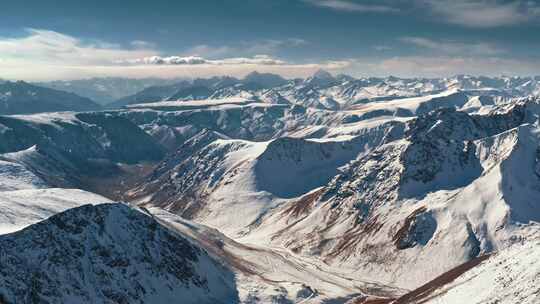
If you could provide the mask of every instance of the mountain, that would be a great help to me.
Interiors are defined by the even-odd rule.
[[[196,100],[207,99],[211,96],[214,91],[214,90],[204,86],[189,86],[191,87],[184,88],[177,91],[171,96],[166,100]]]
[[[202,249],[191,242],[187,237],[169,230],[149,215],[122,204],[102,204],[97,206],[86,205],[65,211],[14,233],[0,236],[3,253],[0,261],[2,268],[0,275],[0,294],[3,302],[90,302],[155,303],[182,299],[182,303],[231,303],[238,299],[233,274],[212,258]]]
[[[157,98],[141,99],[114,110],[91,112],[60,112],[0,117],[0,201],[7,209],[0,218],[1,278],[0,293],[4,302],[30,293],[50,302],[65,302],[66,297],[79,297],[99,302],[161,302],[160,296],[179,295],[182,299],[234,303],[385,303],[458,302],[466,299],[473,303],[494,302],[511,303],[514,293],[526,302],[535,303],[537,242],[540,231],[540,105],[538,77],[481,77],[462,75],[441,79],[333,76],[323,71],[305,79],[296,79],[273,85],[252,79],[272,77],[254,73],[251,80],[217,77],[182,82],[176,86],[146,88]],[[198,252],[197,259],[186,258],[182,243]],[[176,265],[192,269],[191,275],[177,276]],[[19,265],[33,265],[41,260],[39,270]]]
[[[177,83],[166,85],[161,85],[151,86],[147,87],[142,90],[131,95],[126,96],[118,99],[112,102],[107,104],[106,107],[111,108],[119,108],[127,105],[141,103],[150,102],[154,102],[167,99],[174,94],[179,90],[189,87],[190,83],[186,81],[182,81]]]
[[[131,78],[107,77],[105,78],[95,78],[65,81],[63,80],[36,83],[36,85],[53,89],[74,93],[78,95],[92,99],[101,105],[105,105],[121,98],[135,94],[151,86],[162,86],[177,83],[182,81],[182,79],[169,79],[147,78],[136,79]]]
[[[315,72],[312,76],[308,77],[304,82],[310,86],[311,86],[319,88],[325,88],[333,85],[337,83],[337,79],[331,74],[325,70],[319,69],[319,70]]]
[[[261,96],[264,102],[266,92],[270,91],[283,97],[279,103],[289,103],[329,110],[346,109],[367,103],[378,101],[397,100],[407,98],[423,97],[427,95],[436,95],[445,92],[454,92],[459,91],[471,98],[496,99],[495,103],[503,103],[512,98],[531,95],[536,96],[540,94],[540,83],[536,77],[481,77],[460,75],[455,77],[434,79],[416,78],[407,79],[395,77],[377,78],[373,77],[357,78],[345,75],[339,75],[335,77],[328,72],[320,69],[307,79],[286,80],[277,75],[265,73],[252,72],[241,80],[231,77],[214,77],[206,79],[196,79],[192,81],[184,81],[174,85],[158,86],[149,87],[133,95],[121,99],[111,104],[111,107],[119,107],[131,104],[154,102],[165,100],[183,100],[220,99],[230,97]],[[276,103],[270,99],[269,103]]]
[[[530,199],[540,194],[540,181],[535,170],[537,165],[539,101],[533,98],[514,101],[494,108],[486,114],[470,114],[458,110],[469,100],[457,90],[440,95],[406,100],[402,104],[411,118],[365,118],[345,126],[341,123],[317,133],[330,138],[304,139],[282,137],[264,142],[209,137],[206,147],[182,146],[183,151],[197,151],[177,159],[176,167],[169,162],[158,167],[168,169],[155,172],[153,179],[133,189],[130,194],[133,200],[142,204],[164,208],[180,215],[217,228],[234,237],[269,246],[284,247],[297,254],[320,259],[336,267],[352,267],[364,274],[403,288],[414,288],[456,266],[480,255],[504,248],[525,232],[522,224],[539,221],[540,209]],[[388,101],[389,106],[400,102]],[[294,120],[287,113],[289,123]],[[306,126],[306,117],[300,120]],[[350,133],[355,128],[360,132]],[[428,270],[421,265],[430,265]]]
[[[136,125],[126,119],[110,113],[99,112],[89,113],[49,113],[0,117],[0,159],[6,162],[1,164],[7,180],[15,176],[25,177],[21,180],[8,182],[0,188],[19,189],[34,188],[44,183],[51,187],[70,188],[77,188],[95,192],[114,198],[119,198],[123,193],[123,187],[130,187],[131,183],[137,180],[142,172],[153,163],[161,159],[165,153],[165,148]],[[0,182],[3,178],[1,172]]]
[[[36,86],[22,81],[12,82],[8,81],[0,84],[0,115],[27,114],[45,112],[68,111],[91,111],[100,109],[100,106],[91,100],[74,94],[47,88]]]
[[[261,73],[254,71],[245,76],[242,80],[245,83],[253,83],[257,84],[266,89],[278,87],[286,84],[288,81],[282,77],[278,75],[269,73]]]

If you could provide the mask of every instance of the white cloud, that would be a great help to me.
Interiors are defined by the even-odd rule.
[[[362,4],[357,3],[352,1],[344,0],[305,0],[303,1],[316,6],[330,9],[339,11],[352,12],[370,12],[381,13],[398,12],[399,10],[393,7],[384,5]]]
[[[403,37],[399,39],[402,42],[414,45],[418,47],[427,49],[446,54],[462,54],[485,55],[495,55],[505,53],[505,50],[489,43],[483,42],[463,42],[447,40],[435,40],[422,37]]]
[[[486,28],[522,24],[530,21],[536,18],[540,17],[540,7],[536,2],[532,1],[515,0],[511,1],[489,0],[454,0],[450,1],[444,0],[419,0],[418,2],[425,8],[427,8],[438,20],[442,20],[448,23],[469,27]]]
[[[240,76],[255,70],[278,73],[288,76],[296,77],[306,75],[320,68],[333,70],[343,68],[348,63],[336,61],[305,64],[298,64],[278,59],[268,55],[260,55],[252,54],[248,56],[239,55],[264,50],[275,51],[280,47],[301,45],[307,42],[300,39],[272,40],[262,40],[251,44],[247,42],[236,47],[213,48],[201,46],[194,48],[200,52],[204,51],[213,55],[210,59],[195,53],[178,56],[163,56],[152,43],[140,40],[132,41],[126,49],[117,44],[96,40],[84,40],[53,31],[36,29],[27,29],[27,36],[12,38],[0,37],[0,56],[2,63],[0,78],[31,80],[73,79],[106,76],[145,77],[151,76],[160,77],[225,75]]]
[[[25,61],[29,63],[46,63],[50,65],[59,64],[81,65],[96,64],[111,64],[113,61],[128,57],[143,57],[155,55],[157,51],[149,50],[133,50],[121,49],[118,45],[99,41],[86,42],[76,38],[53,31],[36,29],[27,29],[28,36],[16,38],[0,38],[0,55],[7,61]]]
[[[254,65],[283,65],[287,64],[285,61],[273,58],[267,55],[256,55],[252,57],[238,57],[218,59],[208,59],[198,56],[188,56],[184,57],[178,56],[171,56],[167,57],[155,56],[133,59],[128,59],[119,61],[116,63],[140,64],[163,65],[200,65],[204,64],[209,65],[243,65],[247,64]]]

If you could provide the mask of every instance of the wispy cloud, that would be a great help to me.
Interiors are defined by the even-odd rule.
[[[446,54],[458,54],[481,55],[495,55],[505,53],[505,50],[489,43],[483,42],[463,42],[447,40],[437,40],[421,37],[403,37],[398,40],[405,43],[414,45],[418,47]]]
[[[71,36],[48,30],[34,29],[26,29],[27,36],[15,38],[0,38],[0,55],[6,60],[23,60],[29,62],[44,62],[51,65],[58,64],[82,65],[93,64],[109,64],[118,59],[129,57],[142,57],[151,56],[156,54],[156,50],[140,49],[123,49],[117,44],[95,40],[89,41],[85,41]]]
[[[162,77],[222,75],[243,75],[254,70],[265,72],[275,72],[295,77],[309,74],[320,68],[331,69],[341,69],[347,65],[348,61],[331,61],[307,63],[300,63],[291,62],[268,55],[256,55],[258,51],[275,51],[282,47],[302,45],[308,43],[300,39],[264,40],[232,46],[213,47],[199,46],[190,49],[193,53],[180,52],[180,56],[164,56],[155,44],[147,41],[136,40],[123,47],[119,44],[96,40],[81,39],[49,30],[35,29],[26,29],[26,36],[13,38],[0,37],[0,55],[2,66],[0,78],[32,80],[71,79],[100,76],[145,77],[149,76]],[[203,57],[201,53],[211,54],[211,57]],[[254,54],[248,56],[242,54]]]
[[[388,5],[362,4],[352,1],[344,0],[303,0],[303,1],[318,7],[326,8],[338,11],[353,12],[361,12],[384,13],[390,13],[400,11],[396,8]]]
[[[454,0],[450,1],[444,0],[419,0],[418,2],[424,9],[428,9],[437,19],[449,23],[467,27],[482,28],[486,28],[515,25],[525,23],[540,17],[540,7],[536,1],[522,0],[505,1],[495,0]]]

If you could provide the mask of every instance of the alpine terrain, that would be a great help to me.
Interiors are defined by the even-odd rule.
[[[5,106],[0,119],[0,301],[6,303],[529,303],[540,302],[540,78],[461,76],[435,79],[363,78],[331,74],[322,70],[304,79],[288,80],[277,75],[254,72],[241,79],[230,77],[201,78],[141,88],[140,92],[117,99],[106,111],[85,98],[20,82],[5,82],[1,86]]]

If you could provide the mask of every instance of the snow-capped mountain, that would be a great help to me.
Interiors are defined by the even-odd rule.
[[[352,267],[404,288],[412,288],[478,255],[503,248],[524,231],[520,225],[539,220],[540,213],[531,198],[540,194],[540,181],[535,170],[537,166],[539,104],[537,99],[524,99],[493,108],[488,114],[470,114],[456,110],[468,103],[467,97],[457,91],[431,97],[404,100],[403,107],[409,115],[421,115],[413,120],[392,120],[371,125],[364,119],[350,124],[364,131],[353,135],[344,127],[333,138],[307,139],[280,138],[263,142],[224,139],[209,135],[208,144],[196,152],[177,159],[178,165],[174,167],[169,162],[153,175],[154,181],[146,183],[132,191],[132,198],[143,204],[157,206],[217,228],[233,236],[266,245],[283,246],[298,254],[320,258],[337,267]],[[180,150],[193,151],[197,149],[188,141]],[[398,101],[388,101],[388,109]],[[428,271],[420,265],[431,265]]]
[[[11,234],[0,235],[0,241],[11,244],[0,258],[10,264],[18,255],[28,266],[43,258],[49,270],[35,279],[46,288],[31,293],[54,302],[73,298],[101,302],[119,300],[147,303],[175,295],[204,302],[249,303],[412,303],[439,300],[449,304],[466,297],[474,303],[499,300],[509,304],[513,293],[534,304],[534,293],[516,283],[538,286],[535,267],[523,268],[520,261],[533,264],[540,227],[540,106],[538,78],[458,76],[444,79],[356,78],[319,71],[311,77],[285,81],[273,75],[253,73],[242,79],[219,77],[181,82],[167,88],[149,87],[147,98],[130,100],[119,109],[101,112],[71,112],[0,116],[0,201],[10,211],[0,218],[0,227]],[[7,289],[0,292],[6,300],[27,296],[29,267],[17,272],[14,262],[0,272],[0,279],[17,274]],[[197,260],[176,255],[167,235],[194,248]],[[504,289],[485,288],[485,293],[473,293],[485,280]],[[65,264],[48,258],[65,247]],[[175,276],[177,265],[192,269],[191,276]],[[35,235],[50,237],[55,241],[40,248]],[[109,252],[106,256],[81,247],[81,242]],[[507,270],[514,282],[502,281],[501,274]],[[130,204],[97,205],[126,199]],[[69,286],[72,294],[59,290],[57,286]],[[87,261],[98,261],[93,269]]]
[[[334,76],[327,71],[319,70],[309,77],[305,79],[286,80],[277,75],[252,72],[243,79],[238,79],[230,77],[215,77],[207,79],[197,79],[193,81],[184,81],[174,85],[150,87],[134,95],[121,99],[111,105],[117,107],[129,104],[166,100],[218,99],[226,97],[240,96],[248,94],[254,96],[263,96],[268,89],[272,90],[273,94],[278,94],[288,100],[288,102],[316,108],[335,110],[369,102],[434,95],[450,90],[458,90],[470,97],[479,97],[496,96],[500,99],[531,95],[539,96],[540,92],[540,83],[537,77],[481,77],[461,75],[449,78],[432,79],[418,78],[407,79],[394,77],[380,78],[356,78],[345,75]]]
[[[91,100],[74,94],[47,88],[36,86],[22,81],[12,82],[8,81],[0,84],[0,115],[27,114],[44,112],[67,111],[88,111],[100,109],[100,106]]]
[[[271,88],[278,87],[287,83],[287,80],[280,76],[275,74],[267,73],[260,73],[255,71],[250,73],[243,78],[243,82],[248,84],[251,83],[256,84],[262,87],[267,89]]]

